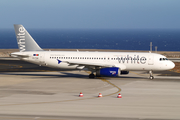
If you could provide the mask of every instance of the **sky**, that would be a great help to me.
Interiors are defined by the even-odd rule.
[[[45,29],[180,29],[180,0],[0,0],[0,29],[13,28],[13,24],[23,24],[26,28]]]

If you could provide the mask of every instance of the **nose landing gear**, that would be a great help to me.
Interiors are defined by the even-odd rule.
[[[150,77],[148,78],[152,80],[153,78],[154,80],[153,72],[151,71],[149,71]]]

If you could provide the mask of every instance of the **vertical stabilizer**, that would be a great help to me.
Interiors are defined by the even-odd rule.
[[[17,42],[20,52],[29,51],[42,51],[42,50],[39,46],[34,40],[31,36],[26,30],[23,26],[24,25],[21,25],[15,24],[14,27],[17,40]]]

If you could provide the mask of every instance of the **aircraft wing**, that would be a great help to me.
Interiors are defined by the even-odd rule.
[[[108,64],[96,63],[91,63],[87,62],[89,63],[85,62],[68,62],[70,61],[66,62],[71,65],[76,65],[88,67],[114,67],[116,66],[112,64]]]
[[[70,65],[74,65],[83,66],[88,68],[101,67],[118,67],[122,70],[125,70],[126,68],[127,67],[123,64],[111,64],[101,63],[97,63],[83,62],[69,61],[64,61],[58,60],[58,64],[60,64],[62,62],[68,63]]]

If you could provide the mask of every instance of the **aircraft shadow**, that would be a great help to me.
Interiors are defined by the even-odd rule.
[[[60,78],[60,77],[64,77],[64,78],[81,78],[81,79],[89,79],[88,74],[87,75],[77,74],[77,73],[69,73],[69,72],[59,72],[60,74],[50,74],[49,72],[48,74],[42,74],[42,73],[38,73],[37,71],[36,73],[31,73],[29,72],[29,73],[23,73],[23,72],[3,72],[3,73],[0,73],[0,74],[4,74],[4,75],[19,75],[19,76],[37,76],[40,77],[41,75],[44,78],[45,76],[46,78],[52,78],[53,77],[53,78]],[[120,76],[119,77],[104,77],[103,75],[102,78],[108,79],[108,80],[116,80],[117,79],[118,81],[119,79],[122,79],[123,78],[123,79],[146,79],[144,77]],[[96,80],[100,78],[94,78],[94,79],[90,79],[90,80]],[[116,79],[113,79],[113,78],[116,78]],[[117,78],[119,78],[118,80]]]
[[[39,72],[34,73],[28,72],[29,73],[19,72],[1,72],[0,74],[8,75],[12,75],[27,76],[37,76],[41,77],[40,76],[48,78],[53,78],[51,77],[55,78],[59,78],[61,77],[68,78],[78,78],[85,79],[89,79],[88,74],[86,75],[74,73],[64,72],[58,72],[61,74],[54,74],[46,73],[48,74],[37,73]],[[126,75],[128,76],[124,76],[112,77],[102,76],[102,78],[109,80],[113,80],[128,79],[146,79],[146,77],[136,77],[130,76]],[[93,78],[89,80],[96,80],[101,78],[96,77],[98,78]],[[117,79],[118,78],[120,79]]]
[[[8,75],[12,75],[27,76],[40,76],[38,77],[42,76],[44,79],[44,77],[49,78],[47,77],[52,78],[62,78],[60,77],[69,78],[67,77],[74,78],[84,78],[82,79],[87,78],[88,78],[89,80],[88,75],[77,74],[64,72],[58,72],[63,74],[49,74],[51,73],[46,74],[38,73],[39,72],[33,73],[24,73],[18,72],[20,73],[14,72],[16,73],[10,72],[11,73],[7,72],[2,72],[4,73],[0,73],[1,74]]]

